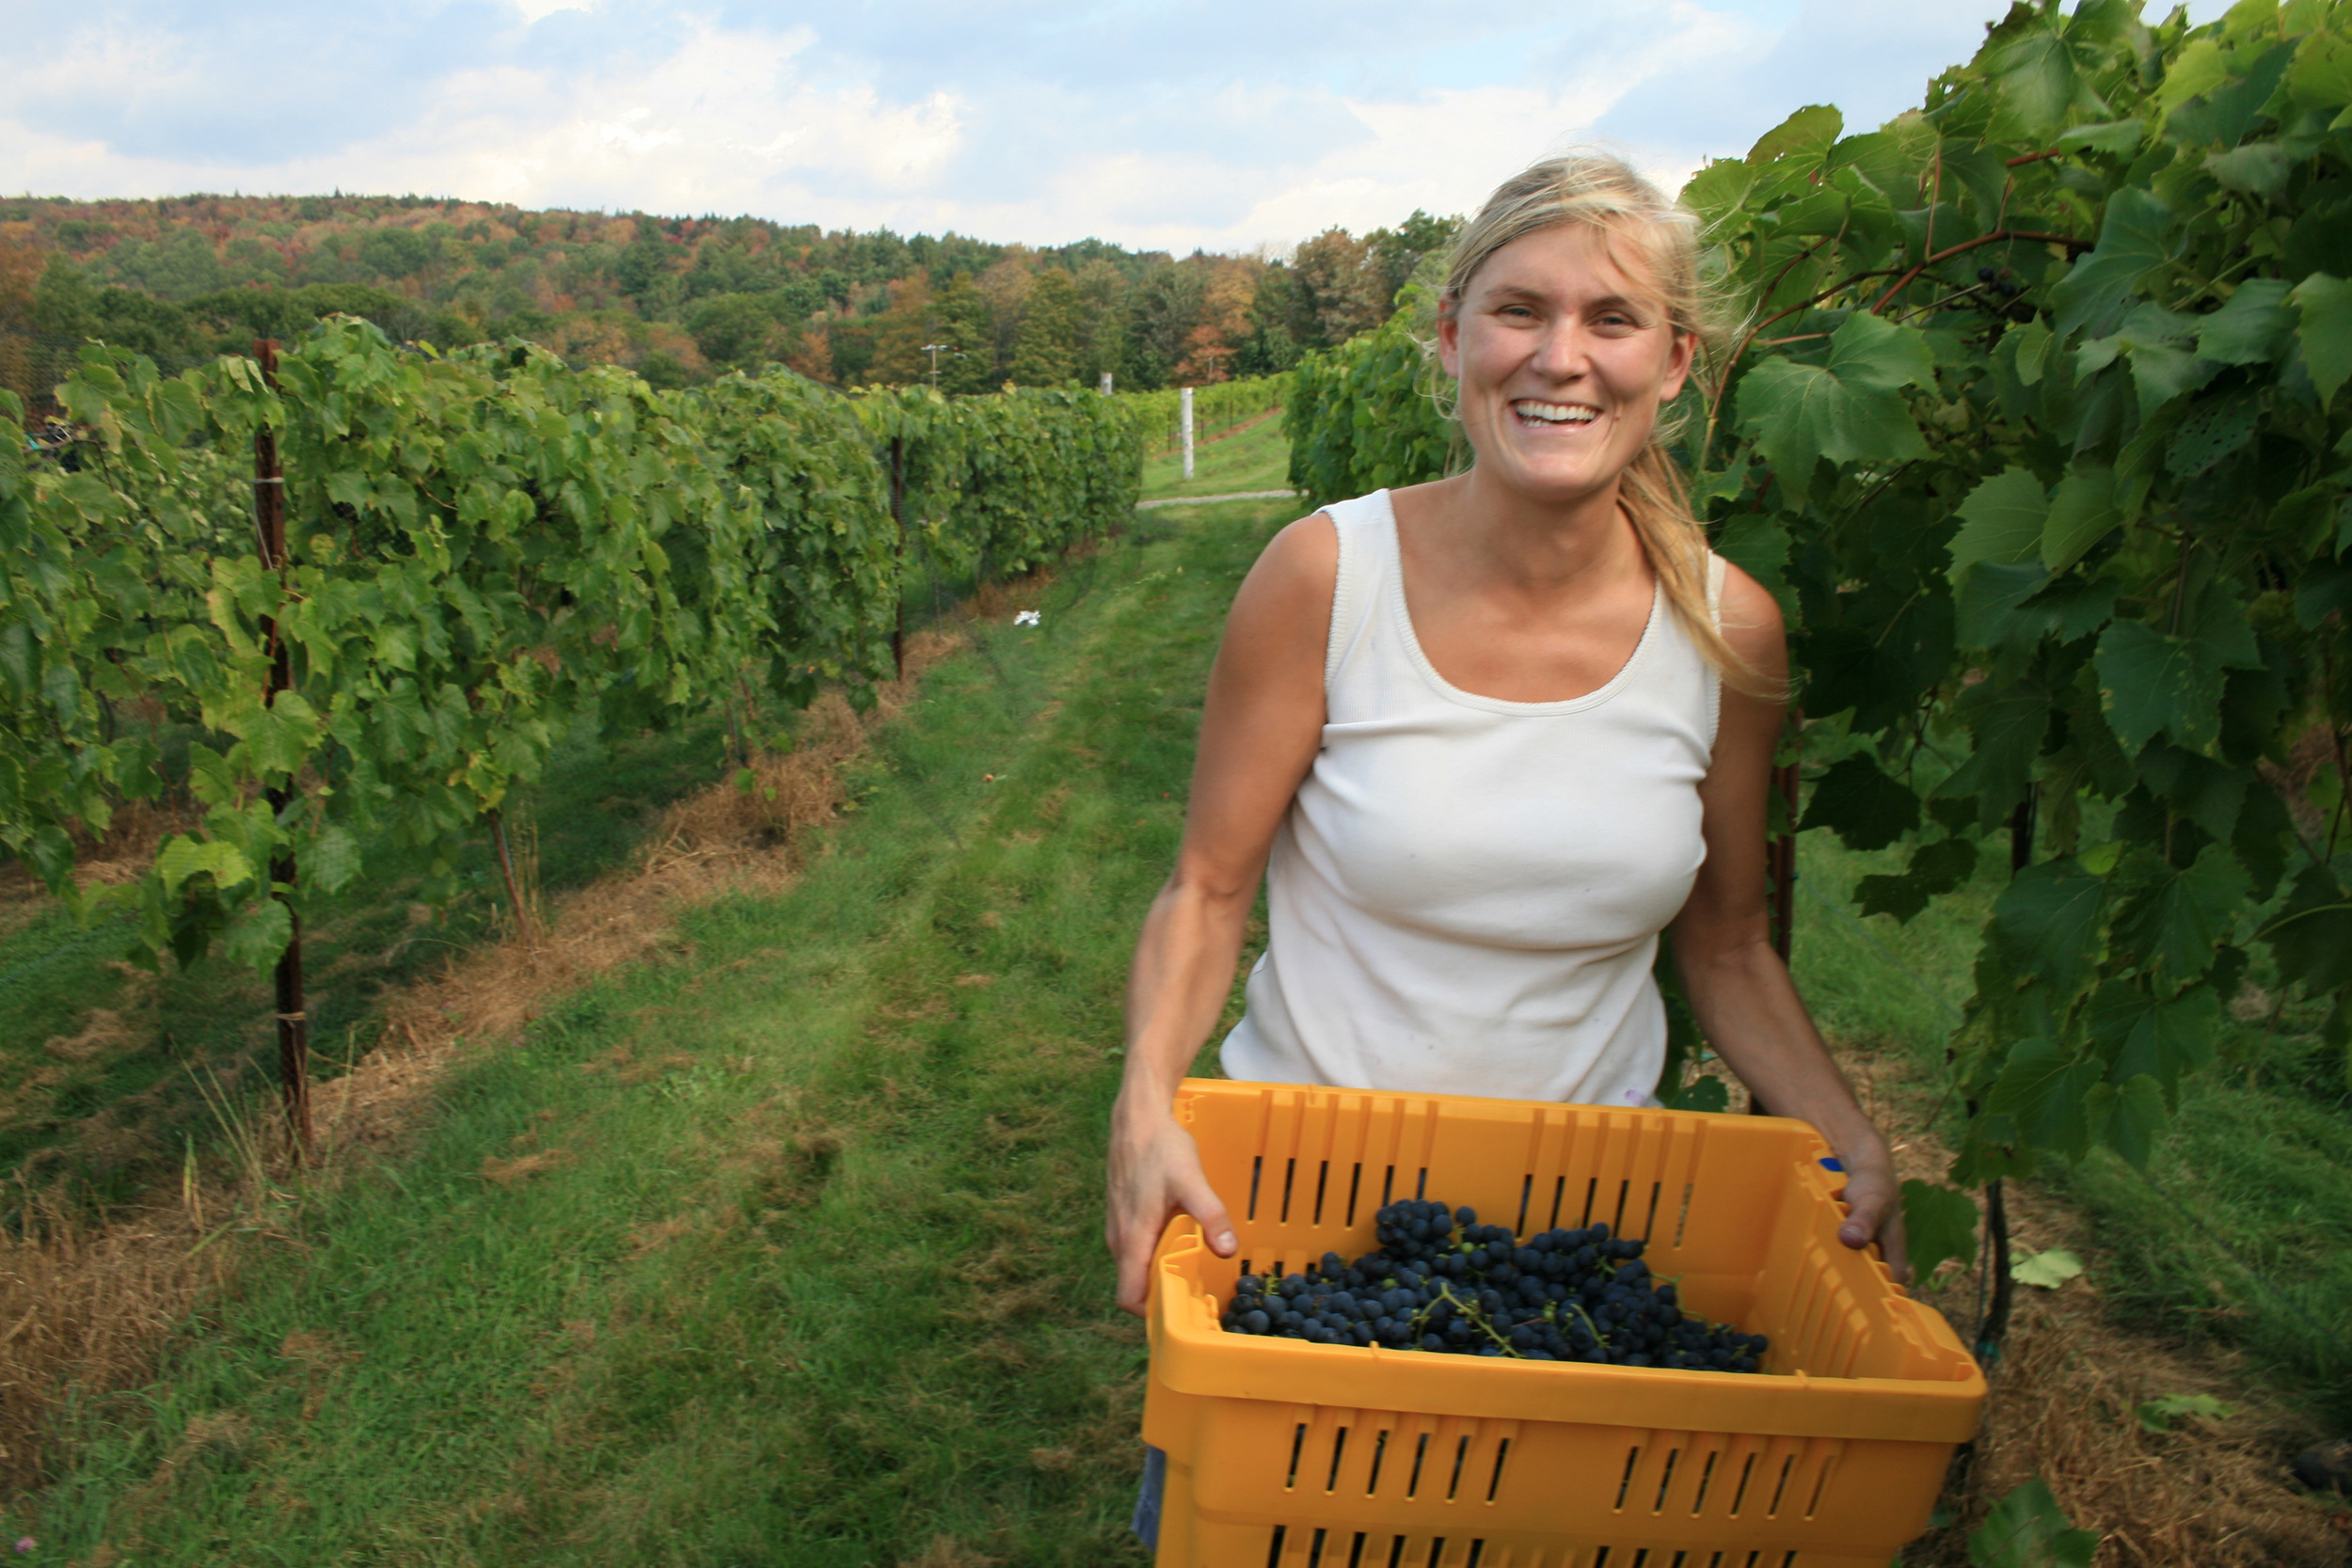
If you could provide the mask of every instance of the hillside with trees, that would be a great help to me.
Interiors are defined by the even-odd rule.
[[[218,197],[90,201],[24,198],[0,202],[0,382],[27,394],[63,372],[46,368],[75,341],[91,336],[139,350],[169,368],[243,347],[256,335],[288,337],[327,313],[364,315],[395,338],[445,346],[521,336],[578,364],[620,363],[660,387],[694,384],[728,371],[780,363],[829,386],[938,381],[949,392],[1095,382],[1107,371],[1121,388],[1147,389],[1275,372],[1383,321],[1413,270],[1449,237],[1454,222],[1422,214],[1359,237],[1337,228],[1301,243],[1290,257],[1133,251],[1095,239],[1044,248],[944,234],[858,233],[757,219],[538,211],[469,201],[335,195],[327,197]]]

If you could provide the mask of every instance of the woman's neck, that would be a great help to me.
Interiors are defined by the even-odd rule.
[[[1491,590],[1545,599],[1609,590],[1631,575],[1646,578],[1649,569],[1638,535],[1621,505],[1619,483],[1569,501],[1526,497],[1495,483],[1475,467],[1467,473],[1425,488],[1432,505],[1424,515],[1431,532],[1442,535],[1456,570]]]

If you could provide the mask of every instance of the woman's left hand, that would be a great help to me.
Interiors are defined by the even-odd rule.
[[[1862,1249],[1875,1242],[1895,1282],[1908,1285],[1912,1276],[1906,1250],[1900,1187],[1888,1148],[1874,1140],[1871,1145],[1838,1155],[1849,1178],[1841,1198],[1850,1212],[1839,1231],[1839,1240],[1850,1248]]]

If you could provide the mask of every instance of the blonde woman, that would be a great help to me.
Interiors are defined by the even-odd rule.
[[[1270,543],[1237,594],[1210,681],[1183,847],[1142,929],[1130,983],[1125,1080],[1112,1119],[1106,1228],[1122,1307],[1143,1310],[1148,1260],[1169,1216],[1189,1212],[1221,1256],[1236,1244],[1226,1207],[1170,1111],[1176,1086],[1222,1010],[1261,875],[1267,879],[1270,943],[1248,980],[1246,1016],[1222,1043],[1222,1067],[1236,1079],[1614,1104],[1650,1103],[1667,1031],[1651,965],[1662,932],[1709,1041],[1768,1107],[1816,1125],[1848,1170],[1846,1245],[1878,1244],[1903,1274],[1899,1188],[1886,1144],[1838,1073],[1768,939],[1765,804],[1788,661],[1772,596],[1707,549],[1660,427],[1709,341],[1695,220],[1617,160],[1585,154],[1543,162],[1501,187],[1456,242],[1439,308],[1436,346],[1473,461],[1456,477],[1335,504],[1287,527]]]

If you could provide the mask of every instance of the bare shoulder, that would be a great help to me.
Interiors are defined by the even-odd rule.
[[[1212,706],[1218,692],[1254,694],[1245,701],[1279,695],[1300,705],[1319,705],[1339,560],[1337,529],[1329,515],[1319,512],[1287,525],[1266,546],[1242,583],[1227,617],[1212,685]]]
[[[1315,635],[1327,635],[1329,610],[1337,582],[1339,547],[1336,525],[1327,513],[1318,512],[1286,525],[1269,541],[1247,576],[1232,606],[1232,620],[1255,627],[1261,622],[1288,626],[1314,618],[1319,607],[1321,618]]]
[[[1768,674],[1785,672],[1788,663],[1785,627],[1779,606],[1769,592],[1739,566],[1726,562],[1721,605],[1720,625],[1726,643],[1750,666]]]

